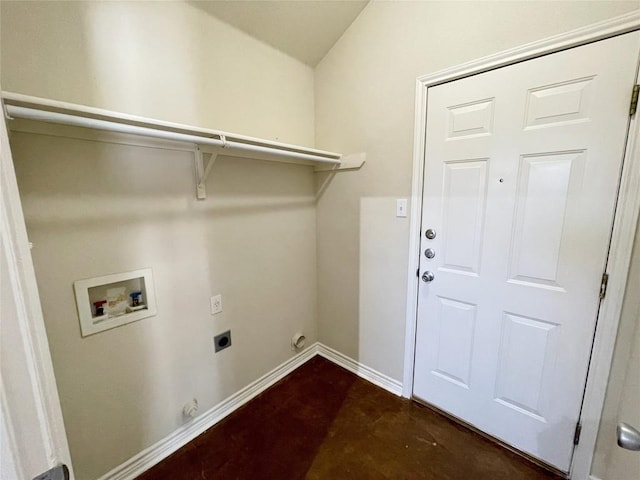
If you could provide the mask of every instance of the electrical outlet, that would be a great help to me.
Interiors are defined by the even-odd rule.
[[[222,312],[223,311],[221,294],[217,294],[219,295],[212,296],[210,300],[210,310],[212,315],[214,315]]]

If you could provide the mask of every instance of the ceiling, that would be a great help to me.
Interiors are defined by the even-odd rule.
[[[192,0],[191,4],[204,11],[312,67],[317,65],[367,4],[368,0],[207,0]]]

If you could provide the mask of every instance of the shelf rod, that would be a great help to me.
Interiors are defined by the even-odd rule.
[[[223,142],[221,140],[197,136],[126,124],[72,115],[68,114],[35,109],[12,105],[6,105],[7,113],[14,118],[20,118],[79,127],[123,133],[192,143],[218,146],[222,146]]]
[[[209,145],[223,148],[231,155],[257,153],[286,158],[296,159],[324,164],[341,165],[340,157],[333,158],[290,150],[232,141],[206,137],[163,130],[74,115],[13,105],[6,105],[6,113],[12,117],[87,128],[144,136],[191,143],[198,145]]]

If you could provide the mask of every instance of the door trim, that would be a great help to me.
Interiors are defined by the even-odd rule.
[[[580,442],[574,452],[570,473],[571,479],[588,480],[610,371],[629,267],[640,205],[640,196],[633,186],[640,183],[640,114],[636,114],[631,120],[625,153],[608,263],[609,285],[607,297],[601,302],[581,414],[582,432]],[[407,275],[407,294],[403,396],[407,398],[412,397],[419,280],[416,273],[419,267],[427,101],[428,88],[447,82],[470,76],[640,29],[640,9],[630,13],[511,49],[417,78],[416,89],[412,190],[411,196],[409,257]]]
[[[47,468],[52,468],[60,464],[67,464],[73,479],[71,460],[44,322],[21,203],[12,158],[4,116],[0,121],[0,234],[3,251],[0,255],[6,255],[10,285],[2,285],[3,290],[7,289],[14,299],[17,312],[17,322],[23,344],[24,352],[20,359],[27,368],[29,378],[23,380],[28,387],[36,407],[35,415],[39,429],[39,440],[45,451]],[[6,428],[11,432],[13,422],[17,422],[8,409],[10,399],[16,404],[21,400],[11,393],[16,391],[15,385],[7,384],[3,378],[2,413],[2,421],[7,423]],[[15,466],[22,477],[19,446],[14,443],[9,445],[13,450]]]

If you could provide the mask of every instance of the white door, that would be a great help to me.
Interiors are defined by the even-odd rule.
[[[636,32],[429,88],[427,100],[427,126],[420,273],[433,272],[433,281],[420,281],[414,377],[414,397],[437,407],[491,435],[565,472],[569,470],[599,303],[599,292],[606,261],[629,116],[629,105],[638,59],[640,33]],[[427,229],[436,231],[433,240],[425,236]],[[433,259],[425,256],[426,249],[432,249]]]
[[[0,122],[0,375],[0,480],[29,480],[42,473],[64,463],[71,469],[71,463],[47,339],[38,296],[36,283],[7,135],[6,127],[3,115]],[[62,478],[61,469],[56,469],[54,478]]]

